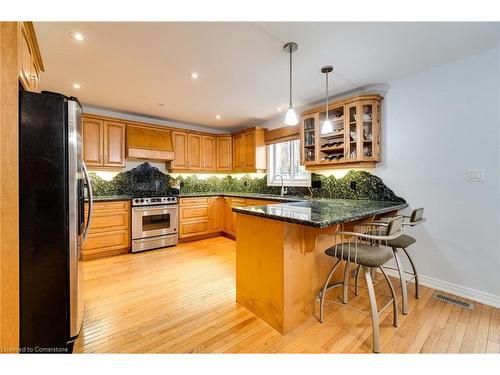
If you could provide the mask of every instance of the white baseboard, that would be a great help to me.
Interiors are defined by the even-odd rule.
[[[419,275],[419,281],[421,285],[456,295],[457,296],[469,299],[483,304],[498,308],[500,308],[500,296],[466,287],[423,275]],[[388,275],[399,278],[398,271],[388,269],[385,270]]]

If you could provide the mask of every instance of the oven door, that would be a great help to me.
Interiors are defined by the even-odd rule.
[[[169,234],[177,233],[178,209],[177,205],[160,205],[162,206],[132,207],[132,239],[138,239]]]

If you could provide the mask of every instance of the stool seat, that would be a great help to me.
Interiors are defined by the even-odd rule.
[[[355,259],[355,248],[353,244],[349,253],[348,247],[349,245],[344,244],[342,249],[342,244],[338,244],[325,250],[325,253],[330,256],[352,262],[355,262],[360,265],[368,267],[380,267],[393,258],[393,254],[392,250],[386,247],[377,247],[361,244],[357,244],[357,256]]]
[[[404,249],[416,242],[416,239],[408,235],[404,234],[403,234],[395,239],[387,241],[387,245],[390,247],[397,248],[402,248]]]

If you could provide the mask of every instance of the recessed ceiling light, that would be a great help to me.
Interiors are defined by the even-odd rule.
[[[277,109],[278,112],[281,112],[282,110],[281,106],[280,108],[279,106]]]
[[[194,79],[198,79],[199,76],[198,73],[194,72],[193,71],[190,75],[191,78]]]
[[[81,87],[81,85],[77,83],[74,83],[73,86],[73,88],[78,89],[82,88]]]
[[[221,119],[221,116],[219,115],[217,115],[215,116],[217,120]]]
[[[82,34],[78,32],[72,32],[68,35],[72,38],[78,41],[82,41],[86,40],[85,36]]]

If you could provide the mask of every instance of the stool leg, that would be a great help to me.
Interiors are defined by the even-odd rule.
[[[323,288],[321,292],[320,303],[320,322],[323,323],[324,319],[324,302],[327,289],[330,281],[337,267],[341,261],[340,258],[334,265],[328,276],[326,280]]]
[[[390,289],[391,295],[392,295],[393,307],[393,325],[394,327],[398,327],[398,311],[396,295],[394,288],[391,282],[386,273],[383,269],[384,268],[380,267],[380,270],[384,276],[387,283]]]
[[[371,275],[371,268],[364,268],[365,277],[369,296],[370,302],[372,321],[373,348],[373,352],[378,353],[380,352],[380,346],[379,323],[379,318],[377,305],[374,288]]]
[[[347,261],[345,263],[344,275],[343,286],[343,303],[346,304],[348,303],[348,293],[349,281],[350,263],[351,262]]]
[[[397,248],[393,248],[393,252],[395,261],[399,272],[400,282],[402,293],[402,313],[405,315],[409,314],[408,313],[408,304],[407,289],[407,285],[404,276],[402,267],[397,250]]]
[[[418,300],[419,296],[419,285],[418,274],[414,263],[412,259],[405,248],[403,248],[403,250],[405,253],[409,261],[412,268],[415,279],[415,296]]]
[[[359,264],[357,268],[356,267],[355,280],[355,292],[354,292],[357,297],[359,294],[359,275],[361,266]]]

